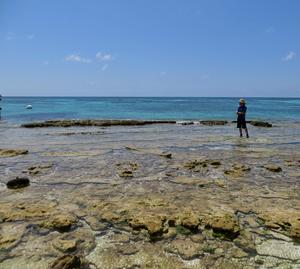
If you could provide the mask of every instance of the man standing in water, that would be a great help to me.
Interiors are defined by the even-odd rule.
[[[240,99],[239,104],[239,106],[236,113],[237,115],[237,128],[239,128],[240,136],[241,137],[243,136],[242,131],[242,129],[244,129],[246,134],[246,137],[249,138],[249,136],[246,123],[246,116],[247,108],[245,104],[246,104],[246,101],[244,99]]]

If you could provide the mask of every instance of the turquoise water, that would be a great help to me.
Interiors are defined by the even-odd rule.
[[[88,118],[93,119],[165,119],[186,120],[209,119],[224,119],[228,120],[235,119],[235,112],[238,105],[238,98],[233,98],[175,97],[149,97],[145,98],[127,97],[4,97],[1,102],[2,112],[2,120],[9,122],[17,122],[17,123],[41,120],[58,119],[84,119]],[[296,121],[300,120],[300,98],[247,98],[248,114],[248,119],[281,120],[289,120]],[[29,104],[33,106],[33,110],[26,110],[25,107]]]

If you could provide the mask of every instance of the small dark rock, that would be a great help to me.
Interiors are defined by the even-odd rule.
[[[125,171],[121,171],[119,174],[120,177],[128,178],[133,177],[133,172],[129,170],[123,170]]]
[[[212,126],[215,125],[225,125],[229,122],[228,121],[222,120],[204,120],[199,122],[202,123],[200,124]]]
[[[195,123],[192,121],[180,121],[176,123],[179,125],[192,125]]]
[[[277,172],[277,173],[282,171],[282,168],[279,166],[271,164],[267,164],[269,165],[265,165],[264,168],[272,172]]]
[[[15,189],[22,188],[26,187],[30,185],[30,180],[26,177],[16,177],[16,179],[11,180],[7,182],[7,188],[11,189]]]
[[[268,128],[272,127],[272,124],[267,122],[261,121],[250,121],[250,124],[257,127],[268,127]]]

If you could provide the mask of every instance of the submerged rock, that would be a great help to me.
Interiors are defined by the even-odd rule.
[[[25,177],[16,177],[16,179],[11,180],[7,182],[7,188],[11,189],[15,189],[22,188],[26,187],[30,185],[30,181],[29,178]]]
[[[158,149],[146,149],[138,148],[134,146],[126,146],[126,149],[130,150],[135,151],[146,154],[151,154],[156,155],[162,157],[168,158],[172,158],[172,154],[168,152],[162,151]]]
[[[20,149],[0,149],[0,157],[14,157],[16,156],[28,154],[28,150]]]
[[[29,123],[21,125],[21,127],[29,128],[46,127],[61,127],[82,126],[100,126],[104,127],[113,126],[137,126],[141,125],[162,124],[176,124],[176,121],[170,120],[49,120],[51,121],[37,122]]]
[[[273,164],[270,164],[266,165],[263,167],[272,172],[281,172],[282,170],[283,169],[279,166]]]
[[[288,242],[280,240],[268,240],[257,246],[257,250],[258,254],[266,256],[270,256],[280,258],[286,259],[293,260],[293,261],[300,260],[300,246],[292,242]]]
[[[201,160],[194,160],[186,162],[183,166],[186,168],[195,172],[200,172],[202,168],[205,168],[209,166],[207,165],[210,165],[216,168],[220,166],[221,165],[221,161],[217,160],[209,159],[205,159]]]
[[[76,255],[66,255],[64,256],[63,256],[54,261],[54,263],[48,268],[51,269],[88,269],[89,267],[86,261],[82,258]]]
[[[192,125],[195,123],[192,121],[180,121],[176,122],[178,125]]]
[[[53,246],[59,250],[63,252],[70,252],[75,250],[77,245],[77,241],[75,240],[67,240],[61,239],[57,239],[53,241]]]
[[[224,171],[224,175],[225,174],[229,176],[236,177],[241,177],[245,175],[245,173],[250,171],[251,169],[251,168],[243,164],[238,163],[233,165],[232,164],[232,168]]]
[[[268,127],[268,128],[272,127],[272,124],[268,122],[260,121],[250,121],[249,123],[254,126],[259,127]]]
[[[125,178],[129,178],[133,177],[133,172],[130,170],[124,170],[120,172],[119,175],[121,177]]]
[[[170,244],[165,247],[165,250],[170,253],[178,255],[183,259],[186,260],[191,260],[200,257],[203,253],[201,246],[201,244],[193,242],[192,240],[188,239],[174,239]]]
[[[217,125],[224,125],[228,124],[228,121],[224,120],[204,120],[199,122],[202,123],[200,124],[212,126]]]

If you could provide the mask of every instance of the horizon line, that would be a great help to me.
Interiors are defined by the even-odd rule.
[[[25,98],[59,98],[57,97],[66,98],[75,98],[79,97],[84,98],[133,98],[300,98],[300,96],[241,96],[190,96],[106,96],[86,95],[87,96],[79,95],[30,95],[26,96],[22,95],[0,95],[3,98],[7,97],[10,98],[18,97]]]

